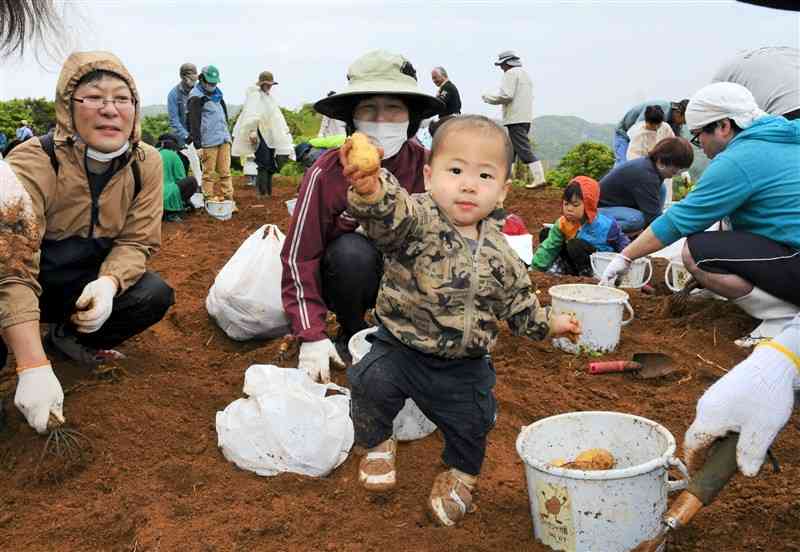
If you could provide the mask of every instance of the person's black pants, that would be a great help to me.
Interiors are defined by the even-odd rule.
[[[359,233],[347,233],[333,240],[327,247],[323,257],[322,268],[323,284],[322,282],[323,299],[330,310],[334,312],[343,331],[343,339],[367,327],[364,317],[366,311],[375,306],[382,273],[382,256],[369,239]]]
[[[267,145],[259,130],[258,132],[258,145],[255,152],[255,159],[257,167],[257,177],[256,181],[257,193],[260,195],[272,195],[272,178],[274,173],[278,172],[275,150]]]
[[[116,346],[160,321],[174,302],[174,291],[161,277],[152,272],[145,272],[138,282],[129,288],[121,295],[114,298],[112,313],[108,319],[97,332],[87,334],[74,331],[80,343],[93,349],[108,349]],[[65,323],[74,330],[69,318],[74,312],[75,304],[85,285],[97,278],[98,274],[91,270],[62,286],[44,287],[40,300],[40,322]],[[5,365],[7,354],[6,344],[0,338],[0,370]]]
[[[401,343],[382,326],[375,334],[371,351],[358,363],[348,368],[347,373],[351,388],[351,414],[354,424],[356,444],[371,449],[392,436],[394,420],[408,398],[413,399],[417,406],[442,432],[445,444],[442,457],[446,465],[471,475],[479,475],[484,458],[488,433],[495,426],[496,412],[496,400],[492,390],[497,378],[489,356],[471,359],[446,359],[421,353]]]
[[[182,202],[185,208],[191,207],[190,197],[196,192],[198,191],[198,186],[196,178],[193,176],[187,176],[176,183],[180,191]]]
[[[584,276],[592,274],[591,262],[590,258],[592,253],[596,252],[596,248],[584,240],[576,238],[567,241],[563,244],[559,255],[567,271],[571,275]],[[549,234],[550,228],[543,228],[539,233],[540,244],[545,241]]]
[[[800,306],[800,251],[760,235],[742,231],[701,232],[688,236],[686,243],[696,264],[701,270],[712,273],[737,275],[759,288],[779,298]]]

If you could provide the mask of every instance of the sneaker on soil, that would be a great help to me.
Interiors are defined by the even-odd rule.
[[[452,469],[438,475],[435,480],[431,491],[427,506],[433,521],[442,526],[454,526],[468,513],[474,512],[472,494],[474,490],[477,478]]]
[[[396,442],[392,437],[387,441],[368,451],[359,464],[359,481],[366,490],[372,492],[385,492],[394,488],[396,484],[396,471],[395,467],[396,455]]]
[[[124,354],[118,351],[111,349],[94,349],[81,344],[75,335],[66,329],[63,324],[56,325],[51,326],[45,342],[70,359],[82,365],[89,367],[95,367],[104,363],[125,358]]]

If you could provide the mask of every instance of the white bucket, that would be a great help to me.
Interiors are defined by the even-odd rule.
[[[190,196],[189,200],[191,204],[194,208],[199,209],[204,208],[205,204],[203,195],[201,192],[197,192]]]
[[[393,429],[395,438],[400,441],[409,441],[423,438],[436,431],[436,425],[427,418],[420,410],[413,400],[409,398],[394,420]],[[358,362],[371,350],[371,343],[366,340],[366,336],[377,331],[378,327],[371,327],[356,333],[349,339],[348,348],[351,355],[353,364]]]
[[[524,463],[535,538],[554,550],[573,552],[611,552],[631,550],[640,543],[655,536],[662,527],[662,517],[667,507],[667,493],[685,488],[689,477],[685,467],[674,455],[676,448],[675,439],[666,428],[648,419],[624,413],[589,411],[563,414],[543,419],[523,428],[516,441],[517,451]],[[580,452],[590,448],[608,449],[617,461],[614,470],[587,471],[550,466],[550,462],[559,459],[574,459]],[[669,482],[667,470],[674,465],[686,479]]]
[[[294,198],[289,200],[285,201],[285,204],[287,208],[289,215],[292,216],[294,211],[297,200],[297,198]]]
[[[206,201],[205,207],[208,214],[220,220],[229,220],[232,216],[234,202],[231,200],[225,200],[223,201]]]
[[[634,314],[628,300],[630,296],[625,292],[616,288],[587,284],[563,284],[549,288],[553,314],[569,314],[577,318],[581,325],[582,332],[577,344],[565,338],[557,338],[553,340],[553,346],[570,353],[591,352],[612,352],[619,342],[621,327],[633,320]],[[623,320],[624,308],[630,313],[630,318]]]
[[[680,261],[670,260],[665,271],[664,280],[668,288],[674,292],[682,290],[691,276],[690,272],[685,267]]]
[[[628,271],[620,278],[619,287],[639,289],[649,282],[652,275],[652,264],[650,258],[640,258],[633,261],[630,266]],[[590,259],[591,264],[595,277],[600,280],[606,268],[617,254],[612,252],[596,252],[591,254]]]

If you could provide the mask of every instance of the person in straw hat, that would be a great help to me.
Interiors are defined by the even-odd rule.
[[[355,231],[359,225],[347,212],[347,192],[349,184],[343,175],[337,147],[323,154],[305,174],[281,255],[283,267],[282,290],[283,305],[294,334],[300,338],[299,366],[314,380],[329,381],[329,361],[344,364],[336,347],[326,333],[326,317],[329,310],[336,314],[341,329],[337,341],[340,351],[345,352],[348,340],[355,333],[367,327],[363,314],[375,304],[382,273],[381,255],[367,237]],[[383,148],[382,166],[394,173],[402,187],[411,193],[425,192],[423,170],[427,151],[413,139],[423,118],[439,114],[444,106],[440,100],[422,91],[417,82],[413,65],[403,56],[383,50],[375,50],[362,55],[349,66],[346,87],[341,91],[317,101],[313,108],[321,114],[344,122],[348,135],[360,130]]]

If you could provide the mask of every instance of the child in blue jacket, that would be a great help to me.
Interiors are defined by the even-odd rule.
[[[590,255],[596,251],[619,252],[628,245],[629,239],[622,231],[614,219],[598,212],[599,184],[592,178],[585,176],[577,176],[568,184],[563,193],[562,214],[550,229],[545,228],[540,235],[540,244],[533,257],[532,266],[539,270],[582,276],[592,276]]]

